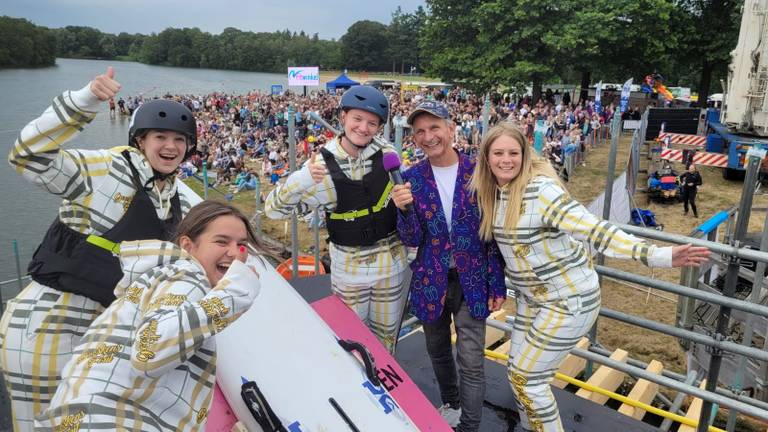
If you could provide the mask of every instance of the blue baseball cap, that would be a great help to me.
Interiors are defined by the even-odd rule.
[[[412,125],[415,118],[419,115],[423,113],[427,113],[439,118],[444,119],[449,119],[450,115],[449,111],[445,104],[435,101],[426,101],[419,104],[410,114],[407,119],[408,124]]]

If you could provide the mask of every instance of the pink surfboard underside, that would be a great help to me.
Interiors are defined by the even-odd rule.
[[[341,339],[352,339],[365,345],[371,353],[379,369],[391,367],[403,381],[396,387],[389,392],[414,423],[420,431],[451,432],[453,431],[443,419],[432,404],[380,342],[360,320],[355,313],[336,296],[332,295],[310,304],[314,309]]]
[[[206,432],[230,432],[238,420],[230,407],[217,383],[214,388],[214,394],[208,417],[206,424]]]
[[[445,422],[431,403],[379,341],[359,319],[356,314],[339,299],[334,294],[323,299],[316,301],[311,304],[314,309],[341,339],[351,339],[361,343],[367,347],[379,368],[391,367],[402,380],[394,389],[390,390],[390,394],[407,414],[420,431],[452,432],[451,428]],[[206,426],[206,432],[229,432],[238,421],[217,384],[214,389],[214,395]]]

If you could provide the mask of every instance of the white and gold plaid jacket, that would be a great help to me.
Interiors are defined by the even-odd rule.
[[[508,191],[504,189],[498,190],[494,223],[494,237],[506,263],[505,274],[514,287],[529,298],[539,302],[547,302],[571,297],[597,289],[597,276],[588,250],[582,242],[586,242],[598,252],[610,257],[631,258],[651,267],[671,267],[671,247],[657,247],[622,231],[608,221],[600,220],[574,199],[554,180],[544,177],[537,177],[530,182],[524,193],[519,222],[513,230],[504,230],[503,223],[508,202]]]
[[[202,267],[194,258],[172,243],[155,240],[122,242],[120,256],[125,275],[116,288],[117,300],[94,321],[64,368],[61,382],[49,407],[36,420],[36,430],[90,430],[106,427],[117,430],[163,431],[168,430],[191,431],[203,429],[212,398],[216,369],[216,348],[214,336],[249,308],[259,291],[259,277],[243,263],[235,260],[219,284],[211,288]]]
[[[131,179],[131,173],[127,163],[121,152],[128,149],[132,163],[139,173],[139,182],[144,185],[153,174],[151,166],[141,152],[131,147],[119,147],[97,150],[62,149],[62,145],[78,135],[97,115],[100,102],[90,91],[89,85],[77,91],[68,91],[55,98],[52,105],[39,117],[25,126],[20,133],[7,159],[13,168],[26,179],[53,194],[64,198],[58,212],[60,220],[71,228],[81,233],[101,235],[113,227],[126,211],[136,191]],[[170,178],[161,190],[155,187],[148,193],[162,221],[170,216],[170,200],[177,191],[177,182]],[[196,203],[200,198],[188,196],[184,187],[179,194],[183,214],[187,213],[192,203]]]
[[[329,248],[332,264],[332,272],[350,284],[370,285],[374,281],[388,278],[402,273],[405,269],[405,249],[396,233],[389,237],[381,240],[370,246],[358,247],[343,246],[331,244]],[[303,204],[310,208],[319,207],[321,211],[332,211],[336,209],[337,197],[331,175],[327,174],[321,183],[317,184],[313,180],[307,163],[297,171],[293,173],[270,193],[265,202],[265,214],[272,219],[287,219],[296,207]],[[338,137],[325,145],[326,149],[334,155],[343,173],[352,180],[361,180],[372,168],[371,158],[377,151],[394,152],[394,147],[387,145],[383,147],[375,141],[370,143],[356,159],[352,157],[341,147]],[[325,165],[324,159],[318,155],[316,163]]]

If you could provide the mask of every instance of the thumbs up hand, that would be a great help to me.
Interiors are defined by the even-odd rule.
[[[94,78],[90,85],[91,92],[101,101],[106,101],[115,96],[121,88],[121,84],[115,80],[115,73],[113,67],[109,66],[105,74],[99,75]]]
[[[317,152],[312,154],[312,155],[309,161],[309,170],[312,177],[316,184],[318,184],[322,182],[324,178],[327,174],[327,170],[323,165],[316,163]]]

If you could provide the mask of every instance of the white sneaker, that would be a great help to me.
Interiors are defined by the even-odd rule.
[[[458,426],[461,414],[461,408],[457,409],[451,408],[450,404],[445,404],[439,408],[438,407],[438,412],[450,427],[454,427]]]

